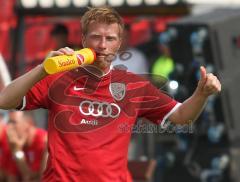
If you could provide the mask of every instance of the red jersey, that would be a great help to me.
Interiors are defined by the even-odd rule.
[[[146,80],[134,74],[118,70],[114,70],[100,78],[88,72],[83,67],[79,69],[48,76],[36,84],[27,94],[24,98],[22,109],[27,109],[45,108],[49,110],[48,134],[49,153],[48,164],[43,176],[43,181],[48,182],[58,181],[65,182],[126,182],[128,178],[127,159],[128,146],[131,135],[131,129],[135,122],[137,117],[145,117],[155,123],[160,124],[171,112],[177,108],[177,102],[153,86]]]
[[[47,132],[44,130],[40,129],[36,129],[36,132],[32,142],[30,146],[26,147],[23,149],[26,159],[26,161],[28,165],[33,172],[39,172],[41,165],[43,155],[46,149],[46,136]],[[18,176],[16,177],[21,178],[20,172],[17,167],[16,163],[9,146],[7,135],[7,127],[6,127],[3,133],[2,144],[3,153],[2,153],[4,158],[3,161],[3,166],[2,166],[5,173],[14,176]]]

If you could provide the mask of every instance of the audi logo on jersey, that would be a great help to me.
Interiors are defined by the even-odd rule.
[[[91,132],[97,129],[102,128],[118,120],[122,115],[135,118],[139,113],[142,114],[149,110],[159,110],[165,103],[165,99],[162,99],[161,95],[155,95],[156,90],[152,91],[151,86],[144,78],[130,74],[126,76],[126,72],[119,70],[112,71],[110,80],[97,78],[86,73],[84,69],[78,68],[82,71],[71,71],[57,75],[57,77],[49,81],[49,90],[48,95],[49,99],[56,109],[56,112],[52,113],[55,128],[59,131],[66,133],[87,132]],[[102,96],[108,98],[104,101],[92,99],[92,95],[97,94],[99,98],[100,96],[96,88],[98,88],[106,83],[107,88],[106,86],[107,93]],[[77,94],[73,88],[78,80],[85,81],[85,85],[87,89],[82,89],[82,91]],[[93,92],[86,92],[89,87]],[[91,122],[97,120],[97,123]],[[111,83],[108,85],[108,81]],[[111,101],[105,101],[107,100],[113,100]],[[72,94],[73,89],[74,93]]]
[[[85,100],[80,103],[79,109],[82,114],[86,116],[90,116],[89,115],[97,117],[107,117],[114,118],[118,117],[121,111],[120,107],[117,104],[113,103],[102,102],[92,101]]]

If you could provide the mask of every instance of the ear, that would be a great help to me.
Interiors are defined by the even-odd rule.
[[[120,44],[117,50],[118,52],[120,50],[121,46],[121,44]]]
[[[118,48],[118,50],[121,48],[123,41],[122,37],[121,39],[120,37],[120,42]]]
[[[86,38],[83,34],[82,36],[82,44],[83,48],[86,48]]]

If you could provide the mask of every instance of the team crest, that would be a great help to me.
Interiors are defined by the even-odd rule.
[[[122,100],[125,96],[126,92],[126,85],[123,83],[111,83],[110,86],[110,92],[114,99],[118,101]]]

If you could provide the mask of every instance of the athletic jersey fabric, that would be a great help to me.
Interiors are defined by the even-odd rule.
[[[48,133],[48,142],[49,154],[48,163],[42,179],[45,182],[61,181],[62,182],[123,182],[130,181],[127,168],[127,156],[128,146],[131,134],[131,129],[135,122],[137,117],[145,117],[157,124],[163,124],[163,121],[179,106],[178,102],[160,91],[143,78],[128,72],[120,70],[112,70],[107,74],[100,78],[90,73],[83,68],[78,69],[58,74],[48,76],[39,82],[28,92],[23,101],[23,105],[21,109],[26,110],[40,108],[45,108],[49,110]]]

